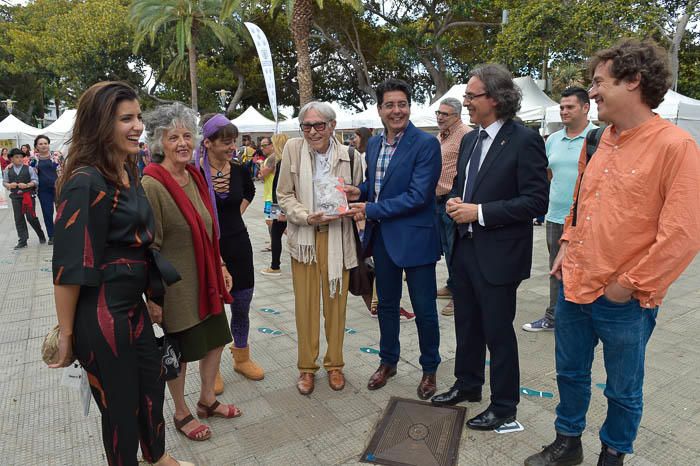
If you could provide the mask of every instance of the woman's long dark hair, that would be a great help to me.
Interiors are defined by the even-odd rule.
[[[59,192],[64,182],[69,179],[78,168],[86,166],[92,166],[98,169],[109,183],[119,187],[124,187],[120,175],[120,157],[115,151],[114,131],[117,108],[122,101],[131,101],[138,100],[138,96],[132,87],[123,82],[111,81],[106,81],[95,84],[82,94],[78,102],[76,118],[63,172],[57,183],[57,192]],[[136,157],[127,157],[126,166],[132,180],[138,183]]]

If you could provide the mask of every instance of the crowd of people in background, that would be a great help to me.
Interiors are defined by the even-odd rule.
[[[308,396],[315,389],[322,313],[327,349],[321,361],[331,390],[340,391],[345,387],[343,348],[350,273],[366,257],[372,256],[376,278],[374,293],[363,297],[370,315],[378,319],[380,366],[368,377],[367,390],[380,390],[399,371],[401,322],[415,321],[420,350],[416,396],[439,406],[482,401],[487,349],[490,355],[490,404],[466,423],[473,430],[491,430],[516,421],[520,392],[520,371],[514,323],[519,285],[531,275],[534,219],[544,216],[550,270],[550,293],[543,317],[522,327],[527,332],[554,331],[559,395],[554,442],[524,461],[530,466],[582,463],[581,439],[589,400],[594,346],[602,341],[607,373],[608,416],[600,431],[599,465],[620,465],[631,450],[641,420],[644,355],[663,296],[700,249],[700,151],[691,136],[652,112],[670,86],[666,54],[651,42],[625,40],[591,58],[591,89],[568,88],[559,101],[564,128],[545,139],[515,119],[522,96],[505,67],[491,63],[471,69],[463,101],[443,98],[437,111],[438,137],[416,128],[410,121],[412,89],[404,80],[388,79],[376,87],[377,109],[385,130],[376,135],[366,127],[355,130],[348,147],[335,137],[336,114],[329,103],[313,101],[299,109],[300,137],[243,135],[238,147],[238,129],[222,114],[197,115],[182,103],[161,105],[142,116],[136,92],[123,82],[93,84],[80,98],[69,153],[52,152],[49,137],[40,135],[29,145],[0,152],[4,185],[11,200],[20,249],[28,246],[28,223],[42,243],[54,244],[53,273],[60,336],[57,369],[78,360],[86,371],[95,402],[101,413],[103,446],[110,464],[136,465],[138,448],[147,463],[184,466],[165,451],[163,360],[151,324],[159,324],[179,356],[179,373],[166,381],[174,403],[173,427],[191,441],[204,441],[215,435],[206,418],[235,418],[243,414],[237,406],[216,400],[227,386],[220,369],[223,350],[228,344],[234,371],[256,382],[266,373],[251,355],[249,312],[255,286],[254,253],[244,216],[261,184],[271,259],[262,276],[282,277],[282,239],[286,236],[295,304],[299,394]],[[448,300],[441,314],[453,317],[456,342],[454,381],[449,390],[437,394],[437,370],[441,362],[438,299]],[[319,184],[325,178],[343,178],[348,211],[335,216],[318,208]],[[188,362],[199,361],[200,380],[194,417],[184,395]],[[599,128],[587,119],[591,99],[597,103],[600,120],[610,126]],[[438,288],[436,263],[445,256],[448,280]],[[405,279],[413,312],[400,306]],[[467,108],[473,128],[461,121],[462,107]],[[38,195],[45,228],[35,212]],[[139,142],[145,127],[148,143]]]

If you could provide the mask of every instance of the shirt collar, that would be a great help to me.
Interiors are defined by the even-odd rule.
[[[459,128],[464,124],[460,117],[457,121],[447,128],[439,133],[442,139],[443,140],[447,138],[451,135],[454,134],[455,130]]]
[[[562,139],[573,140],[571,141],[581,138],[585,138],[588,132],[592,129],[596,128],[596,126],[590,121],[589,120],[588,124],[579,134],[572,138],[567,136],[566,128],[562,128]]]
[[[611,133],[618,133],[618,137],[617,144],[619,145],[630,139],[640,132],[645,130],[648,128],[656,125],[663,122],[661,118],[658,114],[654,113],[654,116],[641,124],[633,128],[626,130],[618,132],[619,131],[615,125],[611,125]]]
[[[479,129],[482,130],[486,131],[486,132],[491,139],[495,139],[496,136],[500,130],[503,126],[505,122],[505,121],[500,119],[495,121],[487,127],[485,128],[480,127]]]
[[[388,143],[386,137],[386,131],[383,131],[381,135],[381,140],[383,145],[394,147],[397,145],[405,132],[406,129],[405,129],[395,135],[394,142],[391,144]]]

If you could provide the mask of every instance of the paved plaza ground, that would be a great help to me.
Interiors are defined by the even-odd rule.
[[[269,237],[262,216],[262,202],[259,194],[245,217],[254,247],[256,288],[251,310],[251,355],[267,370],[264,381],[250,382],[233,372],[230,354],[226,350],[220,367],[227,386],[220,400],[238,404],[245,414],[234,420],[211,419],[212,437],[208,442],[191,442],[176,432],[172,424],[173,403],[166,389],[166,448],[177,458],[193,461],[199,465],[356,465],[390,396],[416,398],[415,390],[421,374],[415,323],[401,325],[402,356],[397,374],[382,390],[367,391],[366,382],[379,363],[378,356],[364,352],[359,348],[379,348],[378,321],[370,317],[360,297],[349,297],[345,349],[347,386],[341,393],[329,389],[325,372],[318,372],[316,390],[307,398],[296,391],[296,338],[293,297],[288,254],[283,252],[282,278],[260,276],[259,269],[269,266],[270,252],[260,252]],[[0,347],[0,465],[106,465],[101,442],[98,412],[93,402],[89,417],[83,417],[78,394],[60,385],[61,371],[45,368],[39,350],[45,333],[56,323],[51,282],[51,248],[30,237],[30,247],[18,252],[11,250],[17,241],[11,210],[0,210]],[[697,341],[700,334],[700,260],[695,261],[672,288],[659,314],[657,326],[647,350],[644,415],[636,444],[636,454],[628,457],[626,465],[700,465],[700,348]],[[522,396],[517,415],[526,430],[506,435],[463,430],[459,456],[459,465],[517,465],[553,439],[554,412],[558,399],[554,367],[554,342],[553,333],[526,333],[519,329],[522,324],[541,317],[548,299],[547,256],[543,227],[536,227],[532,277],[520,286],[515,324],[519,341],[522,387],[554,394],[553,398]],[[600,445],[596,435],[607,410],[602,388],[606,379],[599,346],[594,363],[592,397],[587,430],[583,436],[585,464],[595,464]],[[453,318],[440,316],[442,364],[438,372],[438,391],[451,386],[455,352]],[[195,363],[188,374],[186,392],[190,408],[194,410],[198,395],[198,376]],[[470,418],[487,406],[489,389],[486,385],[483,402],[466,404]],[[444,284],[446,269],[443,261],[438,264],[438,285]],[[277,336],[261,332],[262,327],[283,333]],[[406,291],[403,305],[410,309]],[[321,357],[325,349],[322,338]]]

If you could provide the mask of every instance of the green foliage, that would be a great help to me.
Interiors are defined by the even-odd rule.
[[[609,46],[621,37],[660,38],[658,20],[664,13],[658,2],[651,0],[636,1],[622,0],[498,0],[499,7],[509,10],[509,20],[500,33],[494,51],[493,58],[504,63],[518,73],[527,74],[546,75],[547,69],[562,63],[580,63],[592,55],[595,50]]]
[[[0,5],[0,97],[18,100],[14,114],[34,126],[49,101],[71,106],[86,88],[100,79],[124,79],[141,90],[144,108],[165,100],[189,101],[191,94],[188,43],[194,46],[200,112],[219,111],[215,91],[223,88],[235,93],[240,84],[238,114],[250,105],[271,117],[257,52],[242,24],[244,20],[257,24],[268,36],[274,62],[278,104],[298,106],[300,97],[297,79],[298,57],[288,23],[295,1],[211,0],[32,0],[21,6]],[[549,75],[553,98],[567,85],[586,82],[585,61],[594,51],[624,36],[652,37],[667,47],[676,21],[688,0],[444,0],[418,1],[413,0],[313,1],[313,19],[309,47],[314,96],[360,110],[373,104],[373,87],[389,76],[404,78],[412,84],[417,102],[433,98],[438,89],[465,80],[473,65],[493,60],[505,63],[516,74]],[[694,16],[681,44],[678,92],[700,99],[700,33],[691,31],[699,19]],[[509,24],[500,26],[501,9],[509,9]],[[0,105],[0,119],[5,115],[4,106]]]
[[[681,45],[679,56],[680,69],[678,87],[678,92],[696,99],[700,99],[700,31],[694,31],[687,34]]]
[[[144,75],[128,46],[131,39],[131,29],[127,19],[127,6],[124,0],[36,0],[22,7],[18,6],[7,10],[10,16],[7,21],[0,22],[0,35],[7,39],[0,43],[0,68],[10,75],[12,80],[19,80],[24,85],[34,85],[33,91],[38,99],[35,108],[23,107],[37,115],[43,115],[44,101],[51,99],[72,105],[83,90],[95,82],[107,79],[118,79],[140,85]],[[34,79],[25,79],[30,74]],[[21,109],[25,99],[19,103]]]

